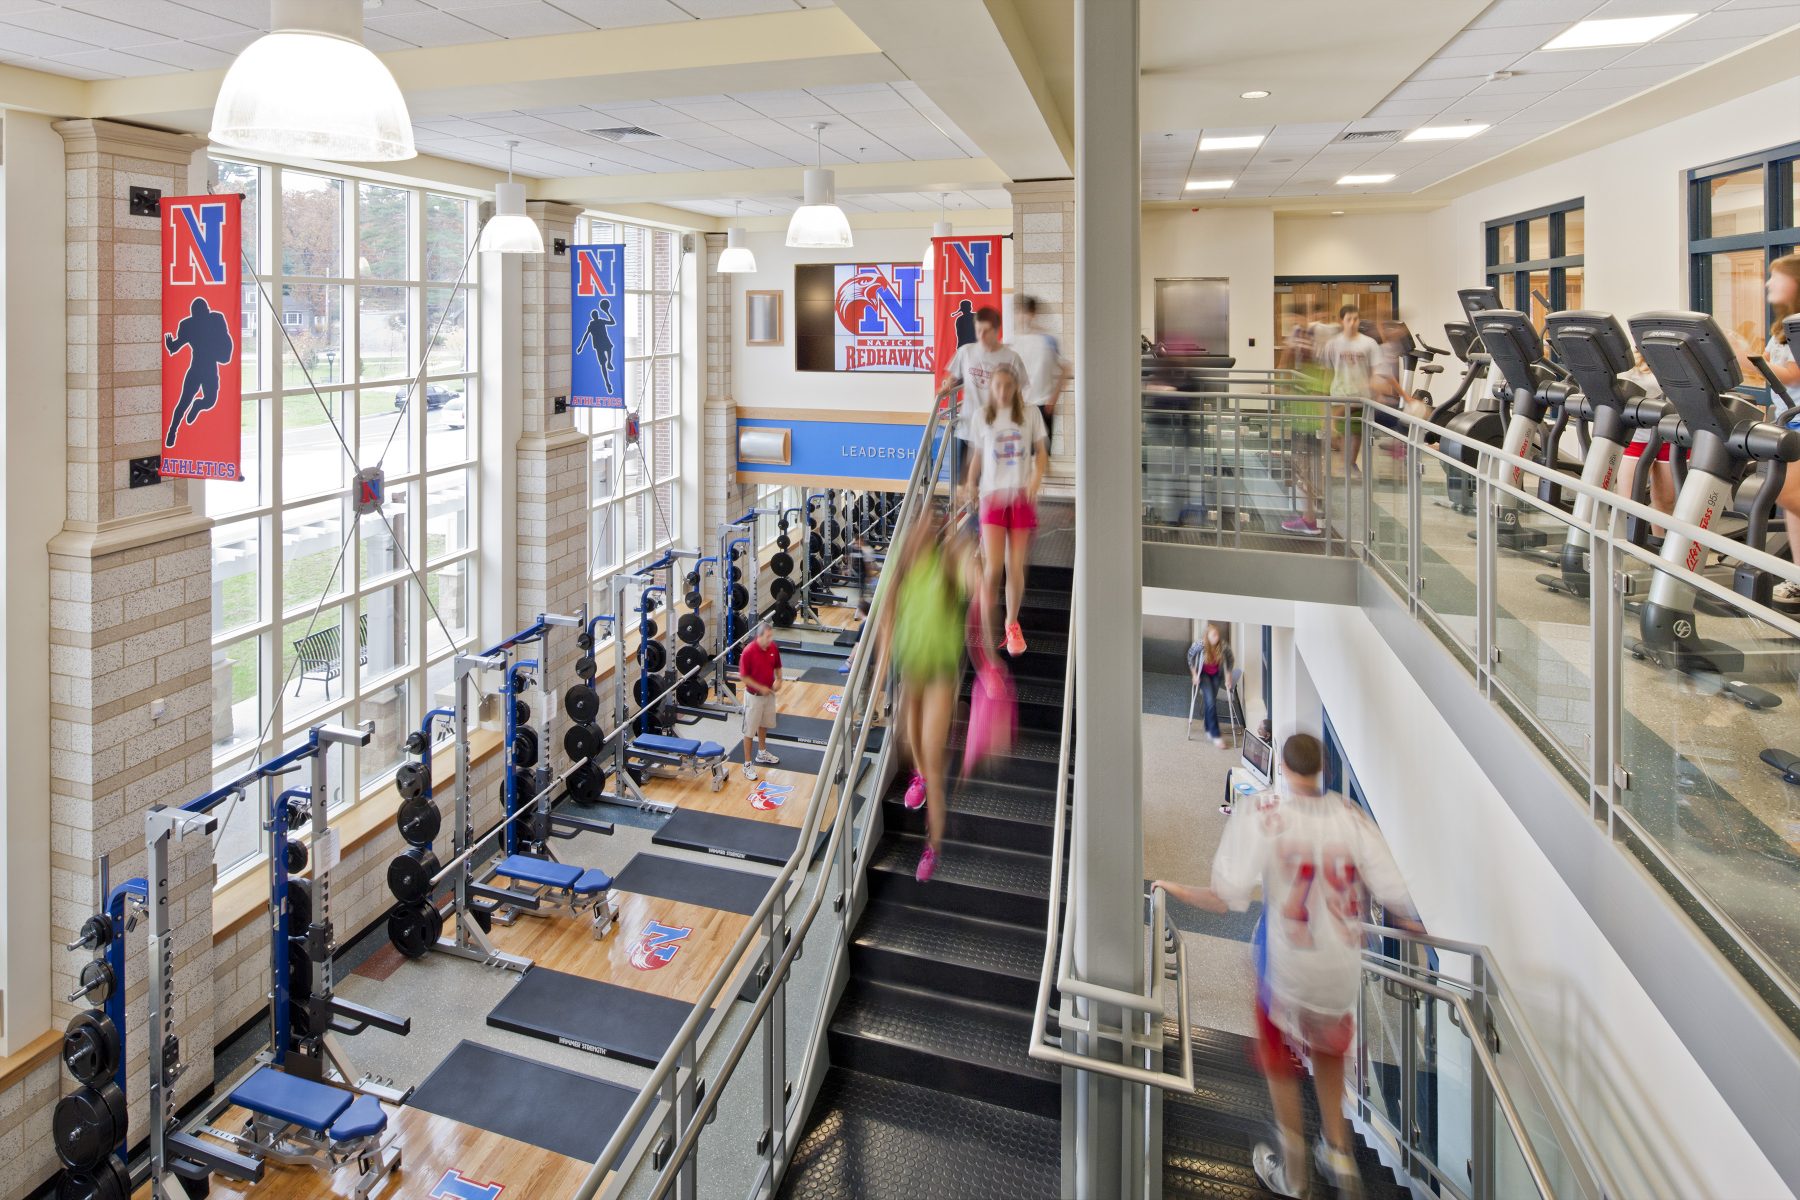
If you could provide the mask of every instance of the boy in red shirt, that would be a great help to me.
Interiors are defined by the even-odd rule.
[[[766,748],[766,733],[776,726],[779,714],[777,696],[781,681],[781,661],[779,649],[775,644],[773,628],[766,622],[759,626],[751,642],[740,653],[739,673],[745,694],[743,731],[744,779],[754,781],[758,778],[755,764],[776,765],[780,760]],[[753,739],[757,748],[752,752]]]

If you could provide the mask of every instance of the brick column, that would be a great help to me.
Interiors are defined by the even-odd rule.
[[[1040,324],[1058,338],[1065,353],[1071,355],[1076,336],[1075,221],[1075,191],[1072,179],[1010,183],[1014,213],[1016,295],[1032,295],[1040,301]],[[1058,399],[1056,427],[1051,448],[1050,481],[1056,484],[1074,482],[1074,416],[1075,390],[1071,384]]]
[[[703,398],[702,455],[703,492],[701,534],[704,549],[712,551],[720,524],[741,514],[742,506],[736,474],[736,421],[732,371],[733,335],[732,280],[717,270],[719,258],[726,245],[726,234],[709,232],[705,236],[705,389]]]
[[[522,627],[543,611],[574,613],[588,597],[587,436],[575,428],[571,412],[556,412],[556,399],[569,396],[571,335],[568,294],[569,258],[551,250],[554,238],[573,244],[578,207],[561,203],[531,201],[526,209],[543,231],[545,254],[525,256],[522,266],[521,402],[522,430],[516,452],[516,617]],[[566,634],[559,638],[549,685],[558,695],[575,681],[573,639]]]
[[[52,989],[59,1024],[75,1010],[64,1001],[84,958],[61,950],[94,907],[97,858],[109,854],[113,881],[144,873],[144,811],[155,805],[181,803],[210,789],[212,726],[210,520],[198,511],[199,491],[180,479],[134,489],[128,483],[128,460],[160,452],[160,220],[128,213],[132,185],[186,195],[192,158],[204,140],[104,121],[74,120],[55,125],[64,140],[67,191],[68,505],[64,530],[50,542],[51,628]],[[175,1015],[186,1071],[176,1090],[183,1102],[212,1081],[212,890],[214,872],[209,839],[192,839],[174,855],[168,880],[175,937]],[[146,1059],[143,925],[131,938],[127,965],[129,1061],[133,1079],[141,1079]],[[133,1141],[142,1136],[147,1091],[140,1084],[131,1094]],[[27,1145],[24,1152],[51,1158],[48,1143]]]

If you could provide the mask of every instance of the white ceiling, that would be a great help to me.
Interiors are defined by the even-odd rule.
[[[1233,197],[1283,197],[1414,192],[1800,24],[1800,0],[1497,0],[1365,116],[1257,127],[1157,130],[1143,137],[1144,200]],[[1539,47],[1582,19],[1648,15],[1662,12],[1696,12],[1700,18],[1645,47],[1542,52]],[[1339,143],[1344,133],[1484,122],[1491,128],[1461,142]],[[1265,134],[1266,141],[1254,151],[1198,152],[1200,133],[1216,135]],[[1339,187],[1335,181],[1344,175],[1394,173],[1395,179],[1384,185]],[[1234,179],[1229,192],[1186,192],[1187,181]],[[1519,72],[1514,79],[1489,83],[1486,76],[1501,69]]]
[[[52,74],[92,79],[163,74],[175,70],[220,69],[269,26],[267,0],[0,0],[0,61]],[[827,7],[835,0],[365,0],[366,42],[378,52]]]
[[[851,213],[912,212],[928,214],[934,219],[939,210],[940,192],[894,192],[873,194],[838,195],[839,206]],[[953,224],[957,213],[972,210],[1000,210],[1012,208],[1011,194],[1004,189],[977,189],[942,193],[944,205]],[[765,197],[742,201],[735,214],[746,217],[791,215],[799,205],[798,195],[775,198]],[[666,202],[669,206],[700,214],[724,218],[734,216],[734,202],[729,200],[695,199],[674,199]]]
[[[813,122],[827,123],[820,136],[826,164],[894,162],[979,157],[980,151],[913,82],[837,85],[787,91],[683,97],[656,101],[609,102],[604,109],[576,106],[558,109],[462,115],[416,121],[415,132],[422,153],[496,167],[505,165],[507,139],[519,139],[517,166],[521,173],[540,178],[812,166],[815,160]],[[651,140],[616,143],[587,134],[585,130],[638,126],[661,136]]]

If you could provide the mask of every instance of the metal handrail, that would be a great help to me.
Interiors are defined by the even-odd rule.
[[[690,1055],[697,1061],[695,1042],[717,999],[737,973],[778,898],[784,895],[798,868],[813,856],[814,842],[835,784],[841,791],[828,845],[834,853],[854,812],[853,793],[860,772],[833,770],[844,753],[847,727],[859,723],[858,762],[867,742],[870,718],[881,689],[869,685],[874,661],[886,662],[886,655],[863,653],[860,643],[844,688],[846,700],[832,726],[817,774],[823,785],[814,790],[794,849],[719,965],[575,1193],[577,1200],[588,1200],[595,1195],[671,1079]],[[934,405],[927,420],[896,524],[896,538],[905,532],[941,473],[941,454],[949,438],[937,439],[945,410]],[[805,936],[792,937],[734,1046],[729,1062],[734,1067],[788,971]],[[830,881],[831,871],[822,870],[802,926],[809,929]],[[701,1111],[711,1113],[729,1075],[729,1067],[715,1082],[701,1102]],[[878,619],[892,589],[877,587],[865,626]],[[657,1195],[672,1184],[686,1153],[669,1158]],[[861,723],[854,719],[854,698],[865,685],[869,687]],[[696,1138],[705,1121],[691,1119],[686,1133]],[[684,1136],[683,1143],[691,1149],[692,1139]]]

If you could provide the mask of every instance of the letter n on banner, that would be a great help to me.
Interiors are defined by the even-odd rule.
[[[961,345],[976,341],[974,314],[983,307],[1002,308],[1002,269],[1001,236],[957,236],[932,239],[935,325],[934,383],[941,384],[948,365]]]
[[[241,195],[230,193],[161,200],[162,250],[162,389],[163,441],[160,471],[163,476],[229,480],[241,480]]]
[[[575,406],[621,409],[625,407],[624,360],[625,297],[623,293],[625,245],[619,243],[569,246],[571,270],[571,330],[574,343],[572,351],[570,405]]]

